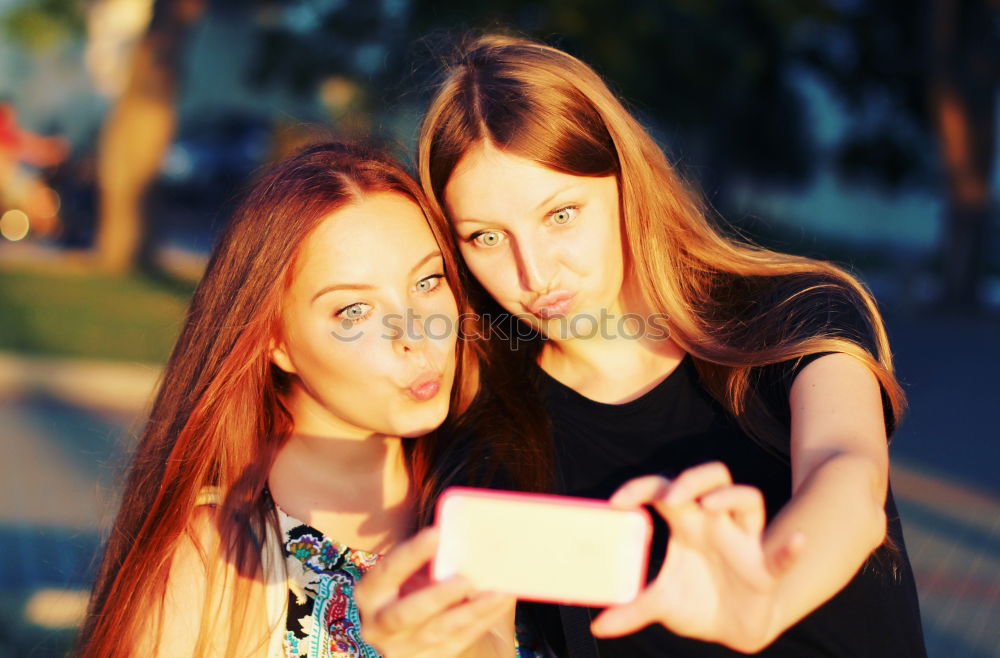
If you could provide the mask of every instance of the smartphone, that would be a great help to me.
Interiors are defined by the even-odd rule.
[[[563,496],[517,493],[452,486],[441,495],[436,510],[436,524],[440,530],[440,541],[432,566],[432,577],[439,581],[458,573],[470,579],[478,590],[502,592],[526,600],[601,607],[628,602],[636,596],[645,581],[652,525],[646,510],[621,510],[613,508],[605,501]]]

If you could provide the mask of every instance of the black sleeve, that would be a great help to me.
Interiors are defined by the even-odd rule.
[[[875,331],[866,315],[844,297],[826,294],[818,300],[816,311],[809,319],[809,327],[817,333],[827,333],[857,343],[877,360],[878,350]],[[821,352],[806,355],[800,358],[760,367],[755,380],[757,391],[774,417],[786,427],[790,427],[790,408],[789,397],[792,384],[799,373],[813,361],[832,352]],[[896,427],[896,421],[887,392],[880,386],[887,437],[891,437]]]

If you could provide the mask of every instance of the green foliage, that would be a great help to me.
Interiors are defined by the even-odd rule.
[[[0,349],[51,355],[161,363],[166,361],[180,328],[192,288],[170,288],[141,277],[117,278],[108,276],[43,274],[31,272],[1,271],[0,276]]]
[[[16,43],[31,49],[42,50],[54,47],[69,40],[82,37],[85,32],[85,2],[81,0],[25,0],[0,17],[0,24],[6,36]]]
[[[711,189],[735,174],[790,183],[804,182],[810,174],[813,162],[810,139],[800,97],[787,72],[794,48],[793,31],[804,22],[820,23],[829,19],[829,7],[820,0],[732,0],[620,0],[611,3],[600,0],[505,0],[489,4],[442,0],[432,3],[417,3],[413,24],[418,34],[445,24],[488,29],[499,24],[558,46],[582,58],[604,76],[676,156],[682,167],[688,162],[708,170],[717,181],[706,181]]]

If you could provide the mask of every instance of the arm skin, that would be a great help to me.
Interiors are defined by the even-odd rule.
[[[886,532],[885,502],[888,484],[888,447],[878,380],[863,363],[846,354],[831,354],[815,360],[797,376],[790,391],[791,417],[792,499],[771,523],[765,534],[765,550],[783,544],[795,529],[806,535],[805,548],[780,579],[775,595],[772,625],[762,639],[764,647],[780,633],[837,593],[848,583],[874,549],[882,543]]]
[[[671,526],[671,539],[663,569],[655,581],[632,602],[606,610],[593,624],[594,635],[615,636],[633,632],[650,623],[660,623],[680,635],[718,642],[747,653],[761,651],[789,627],[841,590],[886,535],[884,507],[888,477],[888,452],[879,385],[873,373],[859,361],[846,354],[832,354],[816,359],[797,376],[790,391],[791,417],[792,498],[765,531],[764,499],[757,488],[733,484],[727,468],[719,461],[690,468],[672,482],[653,475],[627,482],[612,498],[613,505],[629,508],[651,503]]]

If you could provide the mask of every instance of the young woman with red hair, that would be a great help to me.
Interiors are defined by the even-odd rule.
[[[885,327],[871,295],[855,277],[832,264],[773,251],[727,237],[711,224],[705,207],[668,162],[660,148],[590,67],[563,51],[524,39],[485,35],[459,49],[432,101],[420,133],[418,164],[422,183],[438,217],[446,217],[461,249],[475,310],[492,316],[505,312],[515,319],[507,331],[493,334],[482,379],[519,390],[518,414],[547,418],[549,432],[524,439],[524,452],[545,457],[517,468],[551,469],[559,493],[604,498],[624,507],[650,504],[659,512],[647,589],[632,603],[604,611],[590,626],[590,610],[543,605],[532,612],[559,656],[736,656],[745,651],[788,657],[925,656],[915,588],[888,479],[888,440],[904,408],[904,395],[894,376]],[[594,565],[594,579],[616,565]],[[512,347],[510,339],[535,332]]]
[[[448,452],[435,428],[468,405],[468,378],[476,372],[470,343],[458,340],[459,309],[465,305],[455,273],[451,238],[426,220],[428,209],[419,186],[390,158],[365,148],[331,144],[314,146],[274,168],[254,185],[220,238],[194,297],[136,452],[120,508],[105,551],[78,650],[80,656],[391,656],[514,655],[512,599],[472,592],[463,580],[421,586],[413,577],[434,553],[435,533],[427,530],[404,542],[425,518],[443,479],[434,454]]]

